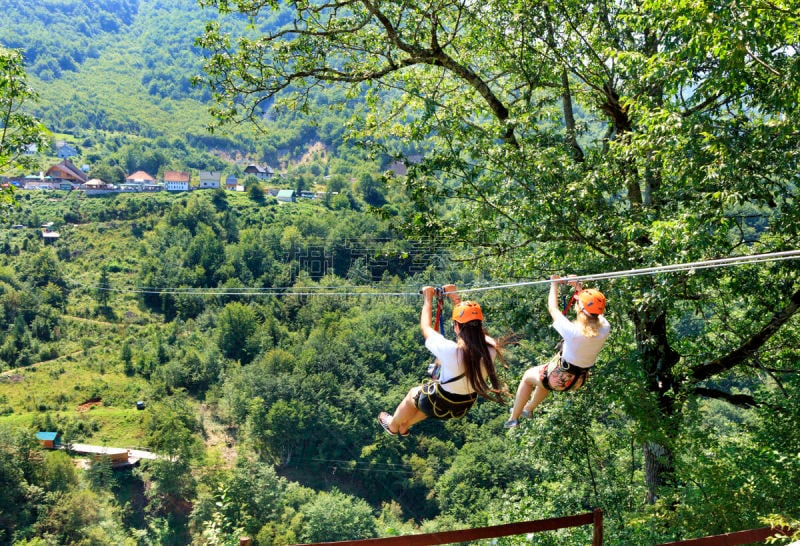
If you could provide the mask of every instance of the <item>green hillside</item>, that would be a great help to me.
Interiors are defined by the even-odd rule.
[[[117,2],[66,1],[37,3],[3,0],[0,5],[5,20],[0,33],[0,45],[24,49],[29,80],[41,99],[32,109],[53,134],[53,140],[66,140],[78,148],[80,155],[75,164],[121,164],[131,172],[140,168],[129,156],[140,157],[148,150],[163,154],[162,164],[170,168],[215,169],[253,160],[285,168],[301,161],[311,145],[321,141],[329,151],[340,152],[344,114],[331,112],[304,121],[287,112],[275,112],[266,126],[267,134],[257,133],[253,126],[232,126],[212,134],[206,130],[211,121],[208,111],[210,91],[192,85],[191,79],[200,72],[202,61],[194,40],[202,34],[206,21],[220,17],[212,10],[203,10],[192,0],[178,0],[166,3],[155,0],[121,0]],[[351,175],[363,162],[362,154],[343,150],[335,156],[348,158],[338,171]],[[245,18],[228,20],[244,32]],[[52,164],[52,156],[42,158],[43,169]]]

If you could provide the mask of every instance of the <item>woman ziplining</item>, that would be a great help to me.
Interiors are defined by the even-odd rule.
[[[553,391],[577,390],[585,383],[589,370],[594,364],[609,335],[610,325],[604,316],[606,298],[600,291],[593,289],[583,289],[579,282],[554,275],[551,279],[548,301],[548,310],[553,320],[553,326],[562,337],[559,351],[547,363],[527,369],[519,385],[510,417],[504,425],[506,429],[518,426],[520,416],[530,417],[533,410]],[[558,308],[559,284],[570,284],[575,290],[572,299],[563,312]],[[577,314],[575,320],[571,321],[565,316],[568,309],[574,302]]]
[[[495,359],[502,358],[499,343],[485,332],[483,325],[483,314],[479,304],[473,301],[461,301],[453,284],[443,286],[440,291],[448,296],[454,304],[452,319],[457,341],[447,340],[432,324],[432,302],[437,289],[428,285],[421,290],[424,299],[420,317],[420,328],[425,341],[425,345],[438,361],[438,377],[411,389],[392,415],[385,412],[380,413],[378,419],[380,425],[390,435],[406,436],[411,426],[427,418],[445,420],[465,416],[479,395],[487,399],[500,403],[504,400],[503,391],[494,366]]]

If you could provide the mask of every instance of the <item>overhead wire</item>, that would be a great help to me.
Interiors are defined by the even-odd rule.
[[[689,271],[713,268],[727,267],[745,264],[787,260],[800,258],[800,250],[786,251],[715,259],[627,270],[597,274],[592,274],[571,276],[569,280],[579,282],[592,281],[666,273]],[[547,280],[530,281],[502,284],[489,287],[481,287],[462,289],[457,290],[461,294],[472,292],[530,286],[541,284],[549,284],[552,280]]]
[[[364,285],[332,287],[316,287],[312,286],[294,287],[249,287],[227,288],[169,287],[113,287],[105,285],[91,285],[74,283],[78,286],[87,289],[123,293],[142,294],[215,296],[261,296],[284,297],[288,296],[303,297],[405,297],[418,296],[420,291],[375,291]],[[606,280],[621,278],[699,270],[795,259],[800,258],[800,250],[784,251],[706,260],[602,273],[570,276],[570,280],[580,282]],[[550,283],[551,279],[495,284],[481,287],[459,288],[460,294],[536,286]]]

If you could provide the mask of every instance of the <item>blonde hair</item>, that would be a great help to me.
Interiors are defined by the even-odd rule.
[[[590,315],[580,310],[577,321],[581,328],[581,334],[588,338],[595,337],[599,335],[600,324],[599,315]]]

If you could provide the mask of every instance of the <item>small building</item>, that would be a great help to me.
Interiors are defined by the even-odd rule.
[[[414,164],[418,164],[423,160],[423,156],[419,154],[413,154],[402,160],[397,160],[390,162],[387,168],[395,176],[407,176],[408,165]]]
[[[227,190],[232,191],[236,191],[236,189],[238,184],[238,180],[236,176],[232,174],[230,174],[226,177],[225,181],[225,185]]]
[[[130,449],[91,445],[74,443],[70,447],[71,452],[91,457],[95,461],[99,461],[104,460],[109,462],[112,468],[123,468],[133,466],[139,462],[139,458],[132,455]]]
[[[244,174],[251,174],[255,176],[261,180],[266,180],[274,176],[275,174],[274,170],[268,166],[263,167],[259,165],[252,164],[254,165],[248,165],[244,170]]]
[[[59,432],[40,431],[36,433],[36,437],[43,447],[47,449],[58,449],[61,445],[61,433]]]
[[[30,190],[50,190],[57,189],[61,182],[54,182],[54,178],[34,175],[27,175],[22,184],[21,189]]]
[[[66,143],[62,141],[56,142],[56,154],[59,158],[64,159],[77,155],[78,151],[75,147],[70,144]]]
[[[43,239],[45,243],[55,242],[61,237],[59,232],[49,230],[49,228],[44,228],[42,232]]]
[[[200,170],[199,173],[199,189],[220,189],[220,182],[222,178],[222,172],[218,171],[204,171]]]
[[[122,186],[123,191],[144,191],[146,187],[151,188],[157,184],[155,178],[144,171],[139,170],[127,176]],[[146,190],[147,191],[153,191],[151,190]]]
[[[164,186],[167,191],[189,191],[190,175],[188,172],[176,171],[165,171],[163,178]]]
[[[81,188],[85,190],[106,190],[111,189],[111,185],[102,180],[97,178],[92,178],[94,179],[89,180],[82,184]]]
[[[64,159],[59,163],[52,166],[44,173],[45,177],[49,177],[58,183],[63,182],[69,182],[75,185],[85,184],[88,181],[88,177],[85,172],[79,169],[68,159]]]
[[[296,202],[296,195],[294,190],[288,189],[284,189],[277,192],[277,200],[283,202]]]

